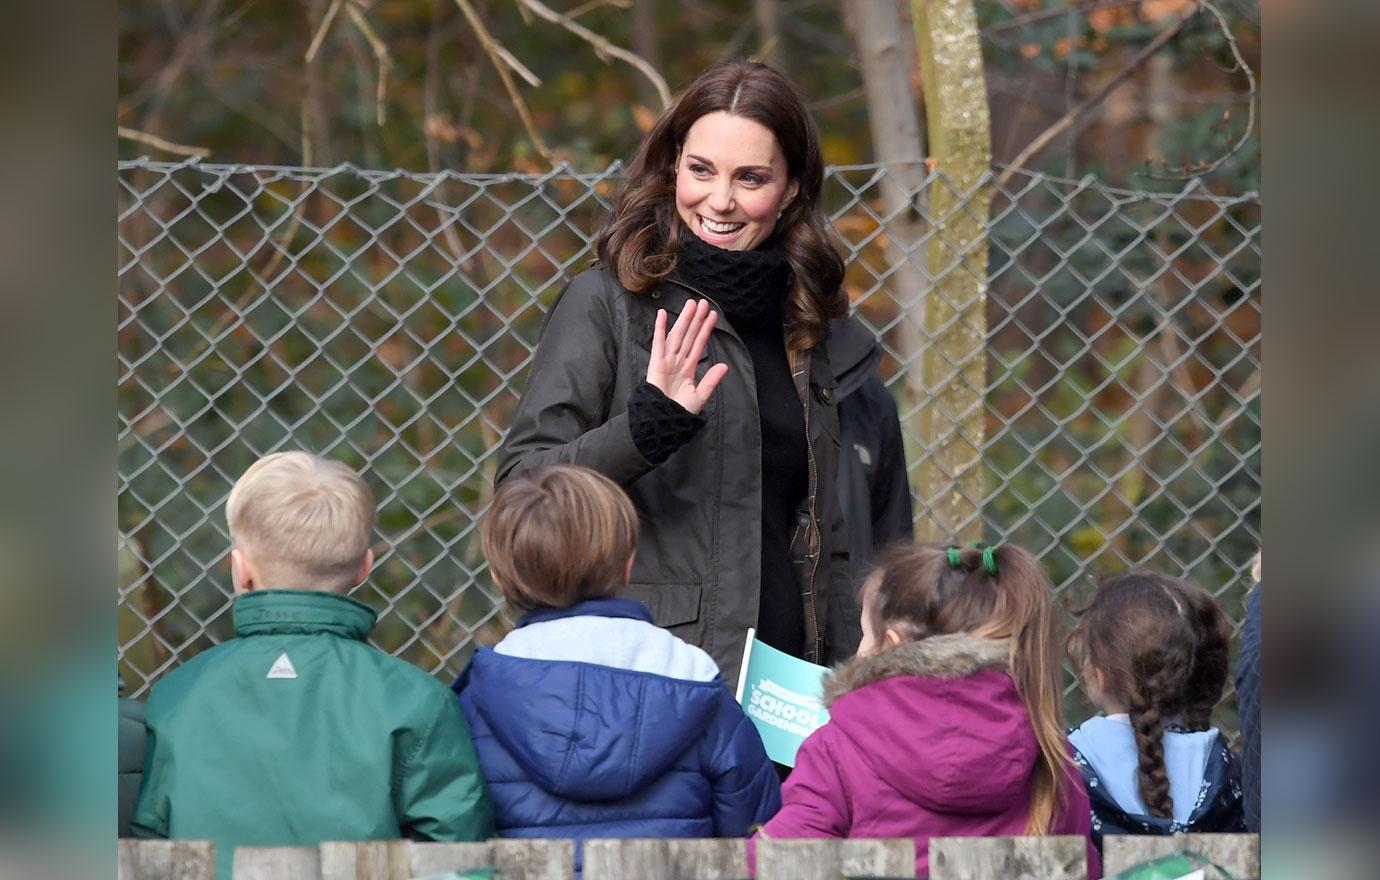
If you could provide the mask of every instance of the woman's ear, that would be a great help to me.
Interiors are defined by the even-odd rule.
[[[781,205],[781,212],[783,212],[793,203],[799,192],[800,186],[798,180],[791,180],[788,185],[786,194]]]
[[[902,642],[903,638],[899,631],[893,628],[889,628],[884,632],[883,641],[886,647],[894,647]]]

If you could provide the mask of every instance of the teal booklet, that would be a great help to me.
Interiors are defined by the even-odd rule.
[[[794,766],[797,751],[807,736],[830,719],[821,701],[823,677],[830,670],[774,649],[755,638],[755,629],[748,629],[736,698],[757,728],[769,757],[777,763]]]

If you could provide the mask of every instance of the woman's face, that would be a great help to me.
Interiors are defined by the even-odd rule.
[[[756,248],[771,235],[781,212],[798,193],[798,183],[788,178],[785,158],[773,132],[756,121],[723,112],[714,112],[699,118],[689,129],[676,164],[676,208],[682,222],[701,239],[719,248],[741,251]]]

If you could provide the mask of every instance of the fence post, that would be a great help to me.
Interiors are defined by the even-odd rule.
[[[321,880],[321,857],[319,847],[236,847],[233,859],[233,873],[236,880]]]
[[[1230,873],[1234,880],[1259,880],[1261,873],[1259,836],[1254,834],[1225,834],[1191,833],[1168,836],[1138,835],[1110,835],[1104,838],[1104,872],[1111,874],[1147,860],[1175,853],[1187,851],[1201,855]]]
[[[605,840],[585,840],[583,848],[583,876],[588,880],[677,880],[670,864],[667,841],[658,839],[609,839]]]
[[[974,540],[982,538],[981,503],[984,494],[981,455],[985,434],[986,348],[989,188],[985,183],[991,166],[990,120],[980,42],[973,0],[910,0],[923,78],[930,152],[942,176],[930,185],[930,220],[934,231],[926,243],[928,272],[934,286],[926,298],[924,372],[927,396],[922,414],[921,463],[918,484],[924,514],[921,538]]]
[[[409,842],[403,840],[376,840],[356,842],[321,842],[320,847],[320,880],[411,880]]]
[[[574,845],[571,839],[494,839],[492,843],[494,864],[500,877],[506,880],[570,880],[574,869]]]
[[[758,880],[837,880],[842,875],[849,877],[915,877],[915,844],[913,838],[891,840],[779,839],[760,839],[756,846],[756,866]]]
[[[929,846],[930,880],[986,880],[999,877],[1005,880],[1087,880],[1087,839],[1080,836],[1029,836],[988,838],[970,837],[931,838]]]
[[[117,880],[215,880],[215,844],[209,841],[119,839],[117,854]]]
[[[743,838],[724,839],[668,840],[668,854],[675,876],[693,878],[697,880],[730,880],[749,876],[746,842]]]
[[[495,866],[492,842],[449,843],[433,842],[411,842],[408,854],[408,878]],[[525,880],[526,875],[514,875]]]

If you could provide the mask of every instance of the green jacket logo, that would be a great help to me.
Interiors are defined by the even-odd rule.
[[[298,674],[285,651],[275,661],[265,677],[268,679],[296,679]]]

